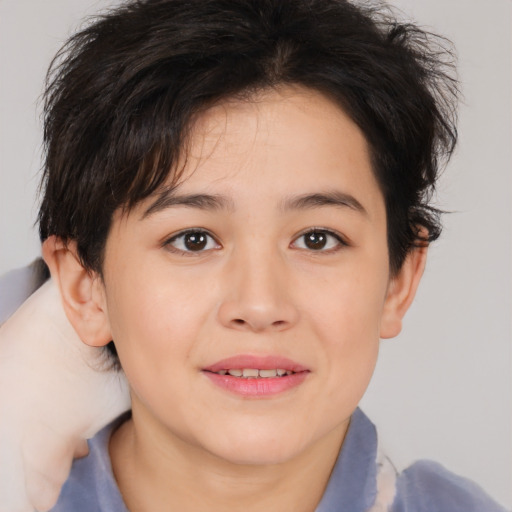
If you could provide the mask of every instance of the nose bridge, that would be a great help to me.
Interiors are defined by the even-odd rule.
[[[297,321],[297,312],[293,302],[290,278],[285,259],[277,247],[267,241],[258,241],[253,239],[252,242],[234,248],[226,266],[226,276],[223,300],[219,312],[222,322],[230,327],[259,331],[268,329],[275,330],[283,330]]]
[[[247,301],[256,303],[260,301],[270,304],[279,301],[278,293],[279,291],[279,280],[284,278],[285,269],[281,257],[269,247],[264,244],[259,244],[259,247],[243,251],[236,255],[240,282],[241,286],[239,290],[242,299]]]

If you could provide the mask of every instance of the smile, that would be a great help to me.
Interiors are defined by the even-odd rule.
[[[236,395],[242,398],[265,398],[284,393],[300,386],[311,373],[308,368],[290,359],[278,356],[239,355],[219,361],[212,365],[202,369],[203,373],[215,387],[232,395]]]
[[[221,370],[215,373],[222,375],[229,375],[234,377],[251,379],[260,378],[266,378],[281,377],[295,373],[290,370],[280,369],[259,369],[249,368],[247,369],[237,369]]]

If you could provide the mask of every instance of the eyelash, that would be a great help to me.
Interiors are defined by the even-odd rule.
[[[173,243],[185,237],[190,234],[205,235],[215,243],[217,247],[215,249],[219,247],[219,245],[215,238],[206,230],[198,228],[193,228],[177,233],[163,243],[164,248],[165,247],[171,252],[187,256],[200,256],[201,254],[215,248],[205,248],[197,251],[180,249],[172,245]],[[339,234],[329,229],[313,227],[300,234],[293,240],[292,244],[296,243],[296,241],[308,235],[315,234],[322,234],[327,236],[336,240],[336,245],[327,249],[320,249],[316,250],[305,247],[301,247],[298,249],[314,253],[319,253],[330,254],[339,251],[341,248],[349,246],[346,240]],[[207,246],[209,242],[207,240],[206,245]]]
[[[305,247],[299,249],[307,251],[316,254],[318,253],[329,254],[335,253],[344,247],[350,246],[343,236],[336,232],[331,230],[319,227],[312,227],[314,228],[309,228],[294,239],[294,242],[302,238],[303,239],[306,235],[317,234],[322,234],[327,236],[336,240],[336,245],[328,249],[322,249],[316,250]]]
[[[215,245],[219,246],[218,242],[215,239],[209,232],[203,229],[197,228],[192,228],[180,232],[174,235],[163,243],[164,247],[171,252],[182,255],[189,256],[199,256],[205,251],[204,249],[199,251],[186,250],[175,247],[171,244],[174,242],[185,237],[190,234],[205,235],[215,243]],[[212,250],[212,248],[208,248],[207,250]]]

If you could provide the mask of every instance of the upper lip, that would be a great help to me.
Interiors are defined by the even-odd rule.
[[[258,369],[263,370],[282,369],[296,373],[310,370],[308,368],[288,358],[280,356],[272,355],[261,356],[255,355],[237,355],[219,361],[209,366],[203,368],[204,371],[217,372],[222,370],[239,369]]]

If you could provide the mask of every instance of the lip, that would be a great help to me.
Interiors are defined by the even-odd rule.
[[[254,368],[266,370],[271,369],[282,369],[296,373],[305,372],[309,372],[308,368],[290,359],[284,357],[269,355],[265,356],[245,355],[240,355],[227,358],[219,361],[210,366],[203,368],[204,371],[213,372],[217,372],[223,370],[250,368]]]
[[[306,379],[310,372],[308,368],[290,359],[278,356],[267,356],[239,355],[222,360],[202,369],[203,374],[216,386],[232,394],[247,398],[262,398],[274,396],[285,392],[297,387]],[[237,369],[245,368],[255,368],[264,370],[273,369],[282,369],[294,372],[290,375],[280,377],[260,378],[241,378],[215,373],[222,370]]]

